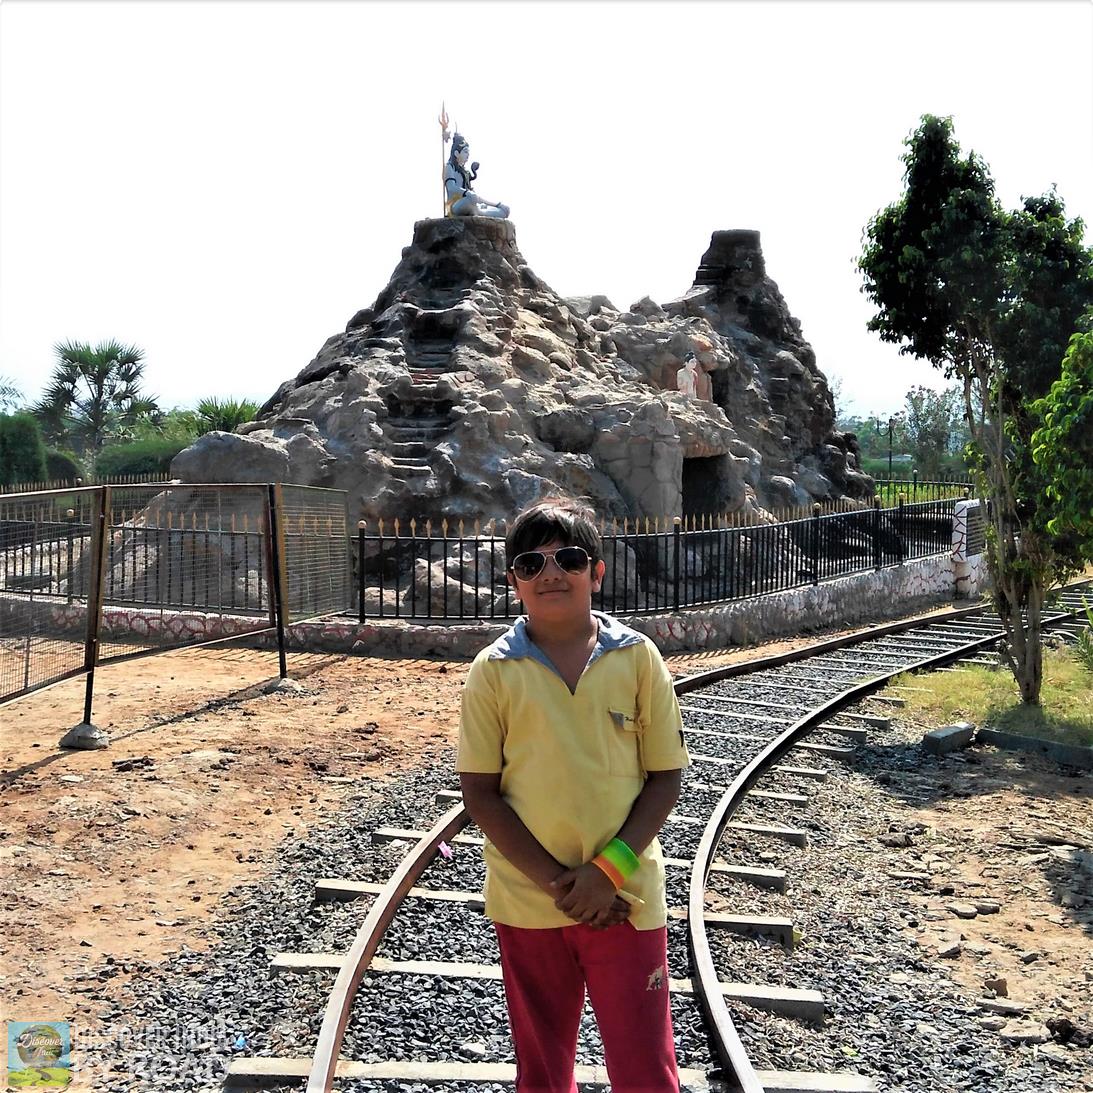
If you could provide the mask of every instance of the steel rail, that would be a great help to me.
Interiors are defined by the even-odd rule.
[[[744,766],[713,809],[695,854],[688,894],[687,927],[692,960],[692,985],[706,1018],[713,1051],[731,1075],[740,1093],[763,1093],[763,1088],[733,1023],[712,958],[705,922],[705,898],[706,882],[721,835],[751,786],[801,739],[841,710],[860,701],[895,677],[941,665],[997,643],[1004,635],[1000,625],[998,631],[964,642],[954,648],[879,673],[849,687],[804,715],[771,741]],[[730,677],[748,674],[820,655],[892,633],[898,633],[928,625],[928,620],[920,619],[872,628],[787,653],[740,663],[689,676],[676,682],[676,694],[689,692]],[[1043,619],[1044,628],[1073,617],[1076,611],[1066,611]],[[985,610],[980,607],[948,613],[947,618]]]
[[[401,903],[438,851],[439,844],[453,837],[469,822],[470,817],[463,805],[459,804],[450,809],[406,856],[381,890],[350,947],[327,1002],[306,1087],[306,1093],[331,1093],[342,1042],[357,991],[378,948],[384,932],[394,917]]]

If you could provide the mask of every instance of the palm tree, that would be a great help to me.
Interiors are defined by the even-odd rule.
[[[156,400],[141,393],[144,354],[141,349],[109,340],[95,346],[73,341],[58,343],[54,348],[58,360],[46,391],[34,410],[47,436],[54,442],[66,442],[84,453],[98,452],[113,432],[125,429],[141,417],[158,411]]]
[[[14,408],[19,404],[22,398],[22,393],[18,387],[8,377],[0,375],[0,412],[6,408]]]
[[[202,433],[213,431],[233,432],[239,425],[254,419],[259,409],[258,403],[246,399],[236,400],[231,398],[219,399],[212,397],[199,400],[196,411]]]

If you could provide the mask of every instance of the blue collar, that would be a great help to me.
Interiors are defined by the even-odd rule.
[[[493,660],[531,658],[542,664],[551,671],[557,673],[557,669],[543,652],[530,638],[527,628],[527,618],[522,615],[509,630],[488,647],[487,658]],[[589,666],[606,652],[645,642],[645,637],[604,613],[593,610],[592,614],[598,625],[597,641],[588,662]]]

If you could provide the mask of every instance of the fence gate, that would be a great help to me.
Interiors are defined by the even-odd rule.
[[[102,489],[88,488],[0,496],[0,701],[85,670],[89,653],[88,628],[88,575],[102,511]]]
[[[282,560],[282,599],[285,622],[290,623],[349,610],[352,597],[346,492],[340,490],[284,484],[276,486],[275,490],[280,556]]]
[[[101,625],[98,662],[149,651],[167,649],[271,627],[266,487],[255,485],[158,484],[104,487],[107,514]]]
[[[283,625],[346,610],[350,603],[350,560],[345,491],[291,485],[159,483],[118,485],[0,495],[0,702],[83,671],[89,674],[84,718],[89,721],[95,665],[135,655],[277,629],[284,673]]]

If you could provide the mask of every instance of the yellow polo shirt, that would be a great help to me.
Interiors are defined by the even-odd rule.
[[[594,611],[599,627],[598,642],[573,694],[543,652],[529,640],[524,618],[475,658],[463,690],[457,772],[501,774],[501,794],[542,846],[567,868],[589,862],[617,834],[644,785],[644,771],[679,770],[689,764],[680,715],[669,672],[653,642],[607,615]],[[494,921],[518,927],[547,928],[573,925],[573,920],[555,907],[552,898],[504,858],[487,839],[485,913]],[[659,840],[655,839],[640,856],[640,868],[627,880],[626,889],[646,902],[632,908],[630,922],[641,931],[666,925],[664,864]]]

